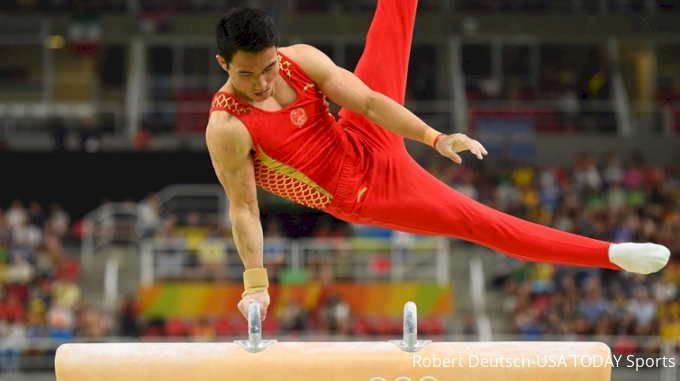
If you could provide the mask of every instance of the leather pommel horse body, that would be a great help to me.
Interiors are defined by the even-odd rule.
[[[593,342],[474,342],[434,343],[416,340],[416,326],[415,305],[409,302],[405,308],[404,339],[381,342],[281,342],[261,340],[259,308],[251,306],[249,321],[249,340],[230,343],[129,343],[65,344],[59,347],[55,358],[56,380],[61,381],[220,381],[228,380],[291,381],[321,380],[336,381],[425,381],[464,380],[473,381],[490,380],[525,381],[529,380],[570,381],[579,380],[610,381],[612,366],[609,347],[603,343]]]

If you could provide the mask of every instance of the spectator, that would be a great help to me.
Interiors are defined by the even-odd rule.
[[[634,292],[634,300],[629,301],[628,308],[634,319],[635,326],[634,328],[636,333],[644,335],[652,334],[653,323],[656,316],[656,307],[653,301],[650,297],[649,291],[645,288],[639,287]]]
[[[51,120],[50,130],[54,141],[54,150],[58,152],[62,152],[66,151],[66,140],[68,133],[68,129],[65,122],[64,122],[63,118],[57,117]]]
[[[580,311],[589,324],[594,325],[598,324],[601,318],[607,314],[608,304],[602,294],[601,286],[596,282],[590,281],[591,285],[586,292],[586,298],[581,303]]]
[[[63,278],[54,282],[52,288],[52,298],[53,304],[66,308],[74,308],[81,299],[81,292],[80,287],[73,279]]]
[[[49,338],[58,343],[70,341],[74,336],[74,331],[76,322],[76,318],[73,310],[65,306],[54,303],[47,312],[47,325]]]
[[[281,325],[281,329],[286,333],[297,332],[297,333],[302,332],[308,329],[308,316],[306,311],[297,298],[292,297],[288,302],[282,311],[279,317]]]
[[[1,263],[9,257],[9,253],[7,251],[7,246],[10,242],[10,229],[8,221],[6,217],[6,213],[0,208],[0,263]]]
[[[213,319],[204,316],[196,320],[191,326],[188,333],[189,337],[195,340],[204,341],[208,341],[213,340],[217,337],[217,333],[215,328]]]
[[[190,254],[195,255],[197,248],[201,241],[207,237],[209,231],[208,227],[202,225],[201,216],[197,211],[191,211],[186,214],[186,217],[183,223],[177,223],[175,226],[175,233],[179,236],[185,238],[186,242],[186,248]]]
[[[18,250],[29,254],[27,259],[33,259],[36,250],[43,242],[43,232],[38,226],[31,224],[26,220],[25,220],[15,225],[11,232],[12,246]]]
[[[11,318],[4,322],[0,322],[0,368],[3,372],[10,373],[18,373],[20,370],[21,354],[26,344],[27,335],[23,322],[19,319]]]
[[[227,247],[222,234],[217,227],[213,227],[208,234],[208,237],[198,245],[197,250],[199,278],[204,279],[223,279],[226,274],[226,259]]]
[[[65,237],[69,230],[70,222],[70,217],[68,213],[62,209],[61,205],[57,203],[52,203],[50,206],[50,213],[48,217],[48,222],[52,232],[56,234],[61,238],[65,238]]]
[[[285,241],[280,220],[276,217],[271,217],[267,219],[264,231],[264,265],[269,269],[269,273],[272,278],[277,279],[280,271],[282,270],[286,262],[286,248]]]
[[[139,307],[134,296],[130,295],[126,295],[123,299],[120,305],[118,314],[119,318],[119,328],[117,334],[119,336],[136,338],[140,336],[141,332],[139,324],[140,314]]]
[[[28,214],[24,207],[22,202],[18,198],[12,201],[10,208],[6,212],[6,218],[9,229],[14,229],[15,227],[28,222]]]
[[[656,281],[653,285],[653,293],[654,299],[662,304],[664,304],[674,301],[678,295],[677,292],[677,284],[673,282],[670,278],[667,272],[660,280]]]
[[[93,153],[99,151],[101,148],[101,142],[102,134],[98,125],[97,119],[93,117],[87,117],[82,120],[80,134],[80,149],[89,153]]]
[[[613,184],[622,184],[624,179],[624,171],[620,164],[620,159],[618,155],[614,153],[608,153],[606,159],[606,165],[602,172],[603,172],[603,179],[606,186],[610,186]]]
[[[35,271],[33,267],[27,260],[23,255],[16,255],[7,269],[6,276],[7,283],[11,283],[25,285],[29,284],[34,279]]]
[[[84,306],[80,311],[77,317],[77,326],[76,335],[80,337],[86,337],[92,339],[101,339],[106,336],[110,329],[111,323],[110,319],[103,314],[98,310],[90,306]]]
[[[169,280],[182,278],[185,271],[184,265],[187,258],[185,256],[185,240],[180,237],[175,233],[176,219],[173,215],[163,221],[161,229],[155,233],[156,242],[155,265],[155,274],[158,279],[164,279]]]
[[[41,205],[37,202],[33,201],[29,205],[29,211],[28,209],[29,219],[29,224],[35,226],[41,230],[45,228],[46,216]]]
[[[328,329],[331,333],[344,334],[349,333],[351,322],[351,312],[350,307],[345,300],[344,300],[338,295],[331,295],[327,300],[322,313],[323,318]]]
[[[473,336],[478,334],[477,324],[472,313],[467,312],[463,315],[462,322],[461,334],[468,336]]]
[[[142,125],[138,130],[132,140],[132,146],[135,151],[146,151],[153,150],[158,146],[158,142],[155,138],[149,127]]]
[[[23,302],[16,294],[10,294],[6,296],[5,301],[0,302],[0,320],[7,321],[23,321],[25,314],[25,310]]]
[[[596,164],[597,164],[593,155],[589,153],[584,153],[578,158],[574,168],[574,182],[577,192],[586,189],[591,189],[595,191],[600,191],[603,182]]]
[[[160,228],[161,223],[160,208],[158,201],[158,195],[151,193],[147,195],[147,197],[140,202],[137,207],[137,225],[136,229],[137,233],[140,238],[148,238],[153,236],[156,230]]]

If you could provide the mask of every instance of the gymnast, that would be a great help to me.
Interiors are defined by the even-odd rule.
[[[326,55],[309,45],[280,46],[275,22],[262,11],[246,7],[235,8],[219,21],[216,29],[217,61],[230,77],[213,97],[206,134],[206,142],[214,170],[230,201],[230,215],[235,243],[244,265],[244,291],[238,308],[247,319],[248,303],[261,303],[263,320],[269,304],[268,276],[263,264],[263,236],[256,193],[258,187],[297,203],[323,211],[341,220],[424,235],[446,236],[466,240],[523,260],[613,269],[645,274],[657,272],[667,264],[671,253],[666,247],[652,243],[611,243],[565,232],[529,222],[500,212],[463,195],[437,179],[414,161],[405,148],[405,138],[426,144],[457,164],[463,163],[459,152],[468,151],[481,161],[488,152],[481,143],[461,133],[445,134],[433,129],[404,107],[407,72],[418,0],[379,0],[362,56],[353,73],[335,65]],[[341,106],[337,119],[331,114],[326,97]]]

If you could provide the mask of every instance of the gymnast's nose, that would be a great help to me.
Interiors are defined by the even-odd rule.
[[[262,74],[258,79],[258,91],[262,91],[267,89],[267,80],[264,74]]]

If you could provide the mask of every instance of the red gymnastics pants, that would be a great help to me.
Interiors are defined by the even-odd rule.
[[[362,116],[343,109],[339,112],[340,122],[361,143],[363,152],[352,164],[354,168],[341,175],[341,183],[335,201],[326,211],[340,219],[355,223],[377,226],[423,235],[447,236],[473,242],[519,259],[560,264],[620,269],[608,260],[608,248],[611,243],[596,240],[539,225],[502,213],[465,196],[434,177],[413,160],[406,150],[403,138],[370,122]],[[368,34],[365,49],[354,73],[375,91],[382,93],[403,105],[405,96],[407,73],[417,4],[417,0],[380,0]]]

